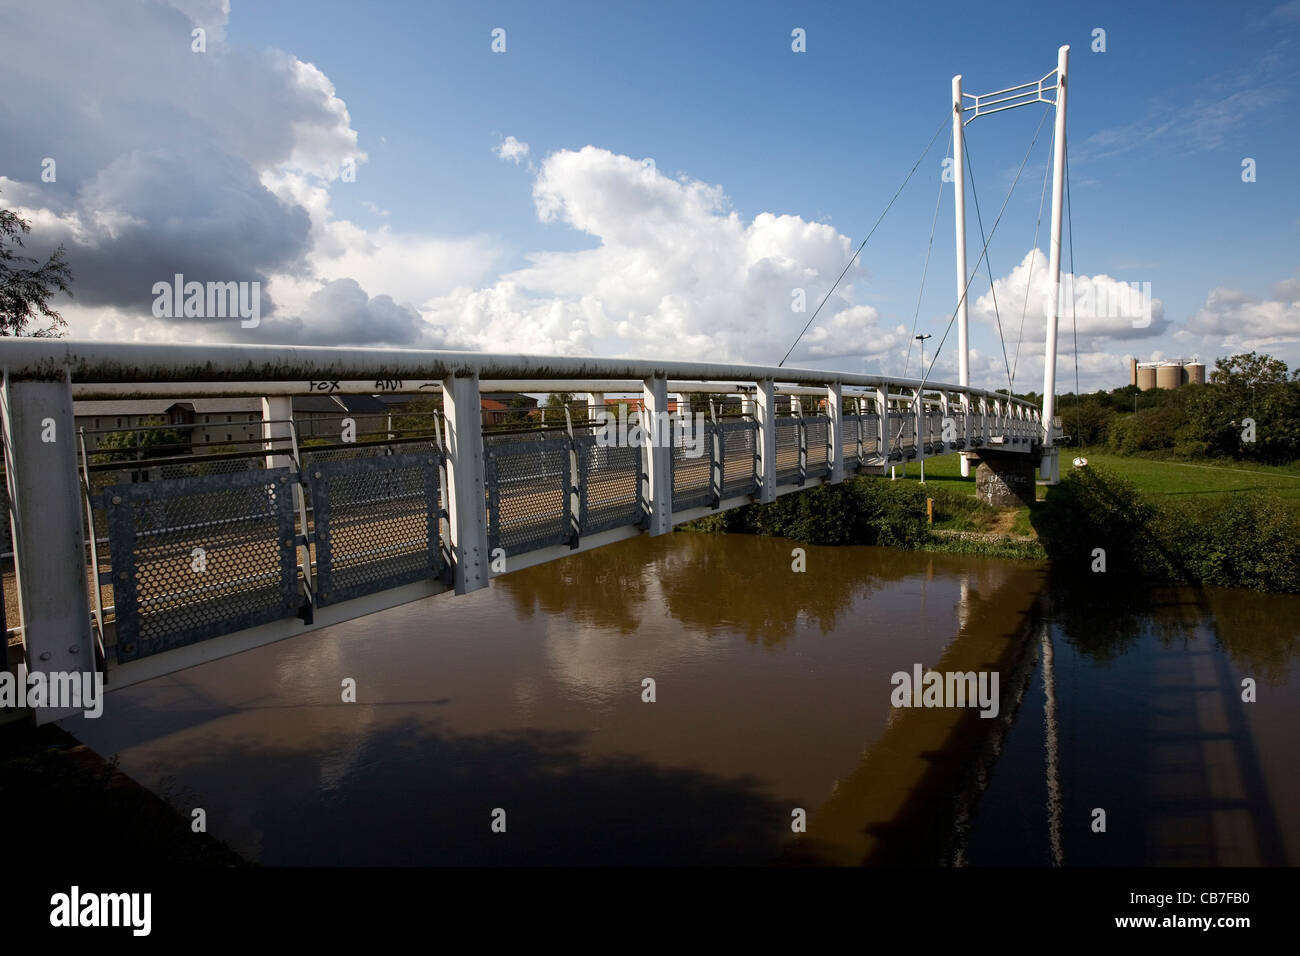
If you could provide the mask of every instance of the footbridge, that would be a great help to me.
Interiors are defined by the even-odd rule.
[[[1056,68],[1038,80],[974,96],[953,76],[948,113],[898,190],[905,188],[945,125],[952,124],[957,300],[948,328],[956,327],[959,385],[928,380],[938,350],[918,380],[770,366],[405,350],[218,345],[152,345],[7,338],[0,340],[0,405],[8,515],[0,524],[0,559],[14,562],[4,581],[6,636],[0,670],[101,675],[113,689],[441,592],[462,594],[489,586],[492,577],[643,534],[662,535],[679,523],[858,474],[884,475],[899,464],[951,453],[982,460],[1032,496],[1034,466],[1049,483],[1058,479],[1055,378],[1061,299],[1061,240],[1067,177],[1065,123],[1069,47],[1061,46]],[[1055,117],[1042,411],[1014,397],[1011,365],[1006,392],[974,388],[970,383],[967,295],[1003,215],[999,210],[972,271],[966,261],[964,126],[984,115],[1039,105]],[[310,412],[295,415],[295,396],[323,398],[348,411],[347,397],[420,396],[376,426],[345,418],[336,440],[319,436]],[[560,402],[549,423],[522,411],[485,418],[483,393],[585,394],[585,403]],[[78,416],[77,403],[148,401],[166,420],[120,413]],[[215,397],[257,400],[225,413],[220,434],[198,404]],[[630,395],[611,424],[606,396]],[[35,717],[42,723],[77,711],[45,707]],[[1039,135],[1036,131],[1002,207],[1006,207]]]
[[[488,587],[493,577],[642,534],[661,535],[683,522],[860,474],[885,475],[898,464],[951,454],[1024,460],[1052,475],[1056,436],[1035,407],[1001,392],[953,384],[783,367],[408,350],[123,344],[11,338],[0,343],[4,456],[14,574],[5,584],[11,600],[7,666],[54,672],[102,672],[110,690],[414,600]],[[195,440],[195,425],[157,420],[90,428],[76,406],[90,400],[172,400],[181,407],[212,396],[257,398],[253,437],[223,445]],[[374,433],[307,439],[294,396],[427,396]],[[484,412],[483,393],[577,394],[546,418],[500,424]],[[45,709],[38,722],[67,713]]]

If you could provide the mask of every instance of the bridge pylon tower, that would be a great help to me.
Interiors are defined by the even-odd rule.
[[[963,93],[961,74],[952,78],[953,144],[955,202],[956,266],[959,301],[958,320],[959,384],[969,386],[967,289],[972,277],[967,275],[964,188],[964,128],[980,116],[1043,102],[1055,107],[1051,230],[1049,244],[1050,307],[1046,325],[1042,418],[1039,438],[1041,446],[1040,476],[1049,483],[1059,482],[1059,453],[1054,441],[1056,359],[1060,302],[1060,274],[1066,139],[1066,100],[1069,45],[1058,48],[1057,68],[1037,80],[985,94]],[[962,457],[960,474],[967,478],[970,473],[969,459]],[[969,415],[968,398],[963,394],[963,411]]]

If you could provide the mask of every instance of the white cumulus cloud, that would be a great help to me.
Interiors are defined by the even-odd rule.
[[[530,148],[528,143],[519,141],[515,136],[507,136],[494,150],[495,154],[501,159],[514,162],[517,166],[520,161],[528,156]]]

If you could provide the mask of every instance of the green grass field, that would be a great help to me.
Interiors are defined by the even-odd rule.
[[[1271,490],[1286,500],[1300,505],[1300,465],[1278,467],[1236,462],[1223,463],[1210,461],[1195,463],[1132,457],[1086,451],[1082,455],[1091,463],[1104,466],[1132,483],[1140,490],[1154,495],[1212,497],[1257,490]],[[925,461],[926,481],[952,488],[969,488],[969,494],[974,494],[974,479],[964,481],[960,478],[958,455],[953,454]],[[920,480],[920,465],[914,462],[908,464],[905,477],[900,471],[899,480]],[[1070,469],[1077,450],[1062,449],[1062,473]],[[1046,488],[1040,484],[1037,498],[1043,499]]]

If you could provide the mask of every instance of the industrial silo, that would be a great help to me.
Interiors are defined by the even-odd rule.
[[[1206,384],[1206,369],[1204,363],[1194,362],[1185,366],[1188,384]]]
[[[1159,364],[1155,369],[1156,387],[1162,389],[1177,389],[1182,383],[1183,368],[1181,364],[1172,362]]]
[[[1137,369],[1137,384],[1140,390],[1144,391],[1156,388],[1156,370],[1154,366],[1148,365],[1139,365]]]

